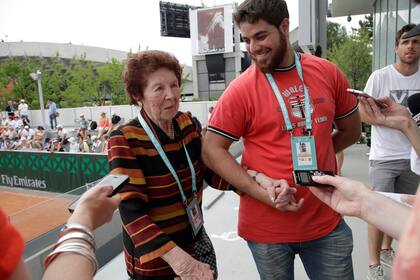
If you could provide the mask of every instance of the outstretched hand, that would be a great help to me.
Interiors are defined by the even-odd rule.
[[[371,124],[381,126],[385,126],[390,128],[397,129],[403,131],[409,128],[414,122],[412,119],[411,115],[407,108],[394,102],[387,96],[376,99],[382,104],[385,104],[386,108],[383,109],[379,108],[373,99],[369,98],[360,97],[359,99],[362,106],[366,114],[370,120]]]
[[[107,197],[112,193],[112,186],[95,186],[87,191],[82,195],[74,212],[67,222],[71,223],[75,223],[82,224],[88,227],[93,230],[111,220],[114,212],[118,206],[121,201],[119,193],[111,197]]]
[[[326,188],[310,187],[310,191],[323,202],[337,212],[343,215],[360,217],[362,210],[362,203],[365,197],[370,191],[363,183],[338,176],[330,176],[326,175],[324,176],[313,176],[312,179],[316,182],[321,184],[333,186],[335,188]]]

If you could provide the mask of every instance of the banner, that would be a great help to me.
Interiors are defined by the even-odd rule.
[[[101,178],[109,173],[109,169],[107,156],[102,154],[70,153],[27,152],[19,151],[0,151],[0,185],[4,186],[52,192],[64,193]]]
[[[200,55],[218,53],[224,53],[233,52],[233,27],[232,14],[233,10],[232,5],[224,5],[224,6],[202,9],[190,10],[190,28],[191,32],[192,54],[195,55]]]

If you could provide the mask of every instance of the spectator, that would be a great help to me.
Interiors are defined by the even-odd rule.
[[[366,114],[365,107],[361,105],[360,110],[363,121],[372,125],[371,147],[369,157],[369,183],[373,190],[389,192],[415,194],[419,184],[419,177],[410,170],[410,154],[411,146],[406,136],[395,129],[384,128]],[[407,107],[407,98],[420,89],[420,71],[418,66],[420,57],[419,39],[415,37],[405,39],[401,37],[414,28],[414,24],[404,25],[397,33],[395,40],[395,51],[397,58],[396,64],[389,65],[372,73],[367,82],[365,92],[375,98],[388,96],[402,105]],[[392,238],[384,234],[372,225],[368,225],[369,264],[368,279],[383,279],[383,266],[391,267],[394,255],[392,247]]]
[[[66,145],[68,142],[68,137],[67,132],[63,127],[63,125],[59,124],[58,126],[57,124],[57,129],[56,138],[59,138],[61,141],[62,146]]]
[[[76,139],[74,137],[70,137],[69,140],[69,152],[72,153],[78,153],[80,151],[79,146],[79,144],[78,144]]]
[[[43,127],[42,126],[38,126],[37,131],[34,136],[34,138],[32,142],[32,147],[36,149],[42,150],[44,146],[45,141],[44,137],[45,131]]]
[[[111,119],[112,126],[114,127],[121,121],[121,117],[114,111],[112,111],[111,116],[112,116]]]
[[[29,140],[32,140],[33,139],[35,135],[35,131],[27,125],[21,130],[20,131],[18,136],[20,137],[24,137]]]
[[[24,124],[25,125],[29,125],[30,121],[29,120],[29,110],[28,105],[23,98],[22,100],[21,98],[18,108],[19,114]]]
[[[10,100],[9,99],[8,104],[5,109],[5,110],[10,118],[11,115],[12,116],[16,115],[15,114],[15,108],[12,100]]]
[[[108,152],[108,147],[109,135],[106,134],[102,136],[102,148],[100,152],[101,153],[107,154]]]
[[[30,150],[31,148],[30,141],[25,137],[21,137],[19,141],[16,144],[15,149],[18,150]]]
[[[78,120],[80,130],[81,129],[83,128],[87,129],[88,127],[88,122],[85,118],[84,114],[82,112],[79,117],[79,122]]]
[[[49,116],[51,129],[55,129],[57,125],[57,115],[58,115],[56,103],[49,99],[48,100],[47,104],[48,108],[48,114]]]
[[[111,127],[111,121],[107,117],[105,112],[103,112],[100,114],[99,125],[99,136],[100,136],[107,133]]]
[[[102,142],[98,136],[94,135],[93,137],[92,135],[92,139],[91,152],[94,153],[101,153],[102,151]]]

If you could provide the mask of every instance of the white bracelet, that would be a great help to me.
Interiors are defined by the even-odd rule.
[[[92,248],[94,250],[96,247],[95,240],[91,238],[92,237],[87,234],[82,232],[71,232],[67,233],[61,237],[60,238],[57,243],[55,247],[57,247],[62,243],[70,239],[78,239],[86,241]]]
[[[83,232],[87,234],[93,239],[95,238],[94,234],[92,230],[86,226],[79,224],[67,224],[69,223],[65,224],[61,230],[59,235],[60,237],[71,231],[76,231]]]
[[[75,242],[76,243],[72,243],[62,244],[56,248],[53,252],[51,252],[45,260],[44,264],[46,269],[51,263],[51,262],[55,260],[60,254],[65,253],[74,253],[79,254],[87,258],[88,258],[92,265],[92,271],[93,271],[92,275],[93,277],[96,273],[98,268],[98,264],[93,250],[87,248],[85,244],[83,244]]]

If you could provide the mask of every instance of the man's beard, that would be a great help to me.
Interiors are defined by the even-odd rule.
[[[279,65],[283,60],[286,55],[287,48],[287,44],[285,35],[281,32],[279,30],[279,43],[277,49],[272,49],[272,56],[268,60],[264,61],[263,62],[254,60],[254,61],[257,66],[262,72],[267,73],[271,72],[276,68],[279,66]]]

